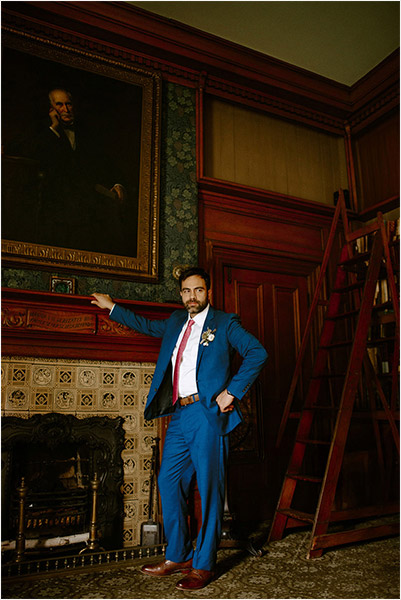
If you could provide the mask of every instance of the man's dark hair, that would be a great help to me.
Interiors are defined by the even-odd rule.
[[[204,279],[206,286],[207,290],[211,289],[210,288],[210,276],[205,270],[200,267],[191,267],[181,272],[179,279],[180,289],[182,289],[182,285],[183,281],[190,277],[195,275],[199,276]]]

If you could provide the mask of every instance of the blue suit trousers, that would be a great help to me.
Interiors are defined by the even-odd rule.
[[[164,527],[167,540],[166,559],[176,562],[182,562],[193,558],[193,568],[209,570],[214,570],[217,552],[220,540],[225,496],[225,474],[228,452],[228,436],[219,436],[211,426],[200,403],[200,401],[184,407],[177,405],[167,431],[158,481],[162,504]],[[190,482],[195,472],[200,495],[202,511],[202,526],[198,535],[195,552],[190,539],[187,518],[188,513],[187,502]]]

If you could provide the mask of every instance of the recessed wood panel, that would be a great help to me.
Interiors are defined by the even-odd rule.
[[[252,284],[236,281],[235,292],[235,312],[242,315],[242,322],[245,328],[252,332],[264,344],[263,313],[263,286],[257,283],[256,284]],[[251,306],[253,310],[249,310]]]
[[[311,225],[306,228],[302,222],[291,222],[287,219],[273,216],[272,211],[262,206],[259,213],[251,214],[244,211],[244,202],[231,202],[232,210],[222,210],[222,206],[210,207],[205,210],[203,224],[207,238],[213,240],[217,240],[221,243],[227,243],[235,245],[244,244],[254,247],[273,249],[286,252],[294,251],[301,254],[310,256],[320,260],[322,249],[321,227]]]
[[[204,174],[208,177],[237,183],[331,205],[333,204],[333,193],[340,188],[348,188],[347,172],[344,142],[343,138],[310,128],[237,105],[206,96],[205,103],[204,144]]]
[[[236,312],[240,315],[243,326],[257,337],[269,352],[269,358],[256,383],[251,389],[251,398],[242,400],[240,405],[244,408],[245,426],[240,426],[244,435],[239,448],[235,447],[230,456],[230,485],[231,509],[243,520],[270,517],[278,495],[284,470],[288,461],[287,449],[275,447],[278,428],[290,383],[300,341],[301,329],[305,322],[307,310],[307,276],[298,274],[297,261],[293,261],[293,274],[287,274],[255,268],[228,266],[224,268],[224,309],[229,312]],[[241,361],[237,357],[234,363],[234,373]],[[246,435],[254,437],[247,441]],[[235,432],[235,442],[239,434]]]
[[[356,139],[354,144],[355,148],[358,202],[361,211],[399,195],[400,187],[400,171],[399,134],[400,130],[399,113],[397,112],[381,121],[359,135]]]
[[[299,295],[298,288],[279,286],[274,285],[272,291],[273,295],[274,311],[275,336],[274,353],[276,376],[276,395],[277,401],[281,404],[285,403],[287,396],[291,380],[288,374],[293,373],[300,342],[299,317]]]

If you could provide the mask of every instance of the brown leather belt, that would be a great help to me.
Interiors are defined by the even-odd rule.
[[[194,403],[198,401],[199,401],[199,396],[198,394],[194,394],[186,397],[180,398],[178,400],[181,406],[186,406]]]

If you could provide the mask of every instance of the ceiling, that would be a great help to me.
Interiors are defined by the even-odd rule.
[[[399,47],[400,10],[398,1],[197,1],[158,1],[149,0],[129,3],[149,11],[252,49],[346,85],[352,85]]]

